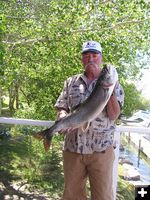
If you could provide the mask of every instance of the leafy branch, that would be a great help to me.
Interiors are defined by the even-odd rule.
[[[73,34],[81,32],[95,32],[99,31],[100,32],[117,28],[121,26],[125,26],[131,24],[138,24],[143,23],[149,20],[150,20],[150,17],[142,20],[134,20],[122,22],[117,23],[109,27],[107,27],[99,29],[99,27],[95,28],[85,29],[84,28],[76,30],[69,31],[68,35],[69,34],[70,36],[70,33]],[[47,37],[45,37],[43,38],[27,39],[22,39],[16,42],[10,41],[6,41],[4,40],[2,41],[4,44],[13,45],[13,47],[17,45],[24,44],[32,44],[42,42],[48,42],[54,39]],[[58,37],[56,38],[55,39],[56,40],[62,37],[63,35],[61,34],[56,36]]]

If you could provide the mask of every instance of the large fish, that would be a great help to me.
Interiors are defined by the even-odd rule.
[[[94,88],[92,92],[88,98],[82,103],[77,106],[74,110],[65,117],[58,120],[49,128],[35,134],[34,137],[40,140],[43,140],[45,151],[48,151],[50,146],[53,135],[58,132],[64,129],[71,128],[75,129],[76,128],[83,127],[98,116],[103,110],[107,103],[114,89],[115,85],[118,80],[118,75],[116,70],[113,66],[107,65],[105,65],[101,72],[99,77],[98,78]]]

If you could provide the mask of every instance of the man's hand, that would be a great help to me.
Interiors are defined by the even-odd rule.
[[[119,116],[121,111],[120,106],[118,102],[117,98],[115,94],[115,89],[119,83],[118,80],[115,85],[114,89],[110,98],[106,106],[107,114],[110,120],[116,120]]]
[[[68,113],[64,110],[61,110],[57,112],[57,119],[60,119],[66,116],[67,116]]]

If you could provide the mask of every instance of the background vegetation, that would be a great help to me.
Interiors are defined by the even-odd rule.
[[[135,82],[141,78],[140,70],[147,66],[147,61],[150,56],[149,45],[150,40],[149,35],[149,27],[150,21],[148,0],[129,0],[125,1],[121,0],[50,0],[6,0],[0,0],[0,88],[0,115],[24,118],[55,120],[55,115],[54,104],[62,89],[64,80],[71,75],[78,73],[82,73],[83,69],[80,61],[82,43],[88,40],[95,40],[100,42],[103,48],[103,53],[104,61],[113,64],[118,70],[120,81],[124,88],[125,94],[125,105],[122,112],[125,116],[131,115],[136,109],[146,109],[150,103],[141,94],[136,88]],[[34,185],[50,190],[51,196],[62,193],[62,168],[61,157],[57,150],[62,139],[59,135],[54,141],[54,147],[50,154],[44,154],[43,149],[36,141],[33,141],[28,133],[33,132],[33,128],[28,130],[22,127],[12,127],[11,133],[15,139],[12,142],[0,141],[0,153],[2,158],[0,162],[2,177],[7,177],[9,181],[16,179],[26,180]]]

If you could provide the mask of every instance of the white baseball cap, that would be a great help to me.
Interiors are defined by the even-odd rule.
[[[89,52],[87,51],[91,52],[100,53],[102,52],[102,48],[100,44],[101,43],[99,43],[95,41],[90,41],[83,43],[82,48],[82,53]]]

